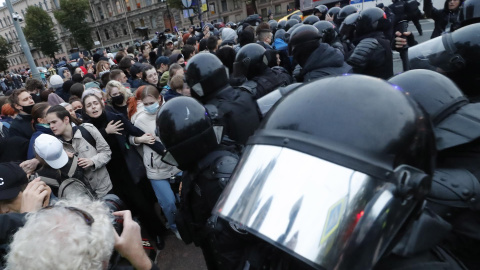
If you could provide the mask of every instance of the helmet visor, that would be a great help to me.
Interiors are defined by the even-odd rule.
[[[228,220],[240,223],[246,230],[279,248],[317,268],[334,269],[338,263],[352,233],[363,214],[365,207],[385,183],[369,176],[307,154],[283,147],[264,145],[255,145],[248,147],[232,178],[219,199],[213,212]]]
[[[448,40],[451,36],[445,37],[450,34],[448,34],[444,37],[438,37],[436,38],[410,48],[408,51],[408,55],[411,69],[426,69],[445,74],[445,73],[454,71],[458,69],[459,64],[462,60],[460,56],[455,53],[454,49],[448,49],[445,47],[444,40]]]

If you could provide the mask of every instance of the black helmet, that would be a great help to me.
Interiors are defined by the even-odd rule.
[[[356,34],[359,36],[367,34],[376,31],[382,31],[386,30],[389,26],[389,21],[387,20],[385,12],[382,9],[374,7],[375,8],[369,8],[361,12],[356,22]]]
[[[295,19],[290,19],[286,22],[285,29],[284,27],[285,31],[287,31],[293,26],[299,23],[299,21]]]
[[[480,22],[480,1],[476,0],[466,0],[463,4],[459,19],[460,19],[462,27],[471,24]]]
[[[251,14],[253,15],[249,15],[244,21],[244,23],[248,23],[250,25],[254,26],[258,26],[262,21],[262,17],[260,15],[256,14]]]
[[[325,20],[325,17],[328,11],[329,10],[327,6],[323,5],[319,5],[315,7],[313,12],[314,16],[316,13],[321,13],[322,15],[318,18],[321,20]]]
[[[254,43],[250,43],[242,47],[238,52],[235,59],[235,63],[239,63],[238,67],[241,68],[241,73],[245,75],[249,79],[250,79],[263,73],[266,68],[267,70],[268,60],[265,54],[265,50],[266,51],[264,47],[258,44]]]
[[[399,87],[422,106],[430,116],[434,125],[437,149],[441,150],[470,142],[480,137],[480,103],[470,103],[461,91],[451,80],[437,72],[426,70],[411,70],[391,78],[389,82]]]
[[[215,28],[213,25],[213,24],[210,23],[206,23],[203,28],[204,29],[208,27],[209,31],[213,32]]]
[[[157,114],[156,123],[156,132],[166,149],[166,153],[162,160],[169,164],[177,166],[183,170],[187,169],[197,164],[197,162],[218,145],[217,137],[215,133],[213,124],[207,111],[198,101],[190,97],[177,97],[162,106]]]
[[[276,31],[275,34],[274,38],[276,39],[278,38],[284,41],[286,40],[285,37],[286,31],[284,29],[280,29]]]
[[[289,18],[291,19],[295,19],[300,23],[302,23],[302,19],[300,15],[296,14],[294,15],[293,15]]]
[[[334,7],[330,9],[329,9],[327,13],[331,18],[335,21],[336,18],[341,9],[340,7]]]
[[[189,60],[187,64],[185,76],[187,83],[191,89],[191,96],[203,102],[204,102],[210,98],[209,96],[228,85],[228,72],[221,62],[214,54],[206,53],[202,53],[196,55]]]
[[[320,40],[321,36],[316,27],[309,25],[302,25],[296,29],[294,30],[289,39],[288,46],[290,54],[294,54],[297,45],[300,45],[298,49],[302,51],[302,45],[308,42],[317,42]]]
[[[335,30],[335,27],[331,22],[327,21],[320,21],[316,23],[312,26],[316,27],[322,39],[322,41],[329,44],[336,38],[337,34]]]
[[[270,29],[273,34],[274,34],[277,28],[278,24],[275,20],[271,20],[273,21],[269,22]]]
[[[385,81],[363,75],[351,75],[325,78],[300,86],[279,101],[266,116],[260,127],[250,139],[228,187],[221,196],[213,212],[228,220],[244,224],[248,231],[312,266],[316,269],[372,269],[381,258],[389,253],[388,247],[394,246],[402,232],[415,220],[420,211],[430,187],[435,155],[434,139],[429,119],[419,105],[402,92],[395,89]]]
[[[440,72],[453,80],[470,99],[477,99],[480,95],[480,36],[477,34],[480,33],[480,24],[476,23],[463,27],[451,33],[446,34],[409,48],[409,60],[411,69],[427,69]]]
[[[304,24],[299,23],[297,24],[296,24],[289,28],[287,32],[289,34],[293,33],[294,30],[303,25]]]
[[[280,21],[279,21],[277,26],[277,30],[280,29],[285,29],[286,25],[286,21],[284,20]]]
[[[309,16],[306,18],[305,19],[303,22],[303,24],[307,24],[312,25],[320,20],[317,16],[310,15],[312,16]]]
[[[226,26],[230,26],[230,28],[235,29],[237,28],[237,26],[233,21],[232,23],[231,21],[227,23]]]
[[[339,27],[340,27],[342,23],[346,18],[348,16],[359,11],[358,10],[355,6],[351,5],[348,5],[342,8],[341,9],[337,16],[336,21],[334,21],[335,24]]]
[[[340,37],[344,40],[352,40],[354,36],[356,26],[356,22],[359,16],[359,13],[355,13],[350,15],[345,19],[340,27],[339,31]]]

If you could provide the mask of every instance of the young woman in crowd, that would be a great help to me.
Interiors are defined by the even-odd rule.
[[[119,113],[120,113],[126,117],[128,117],[128,111],[127,100],[132,95],[128,93],[126,89],[120,82],[113,80],[112,80],[107,83],[106,88],[107,103],[111,106]]]
[[[112,190],[112,183],[106,165],[111,159],[112,153],[109,146],[97,128],[91,124],[84,124],[81,126],[72,127],[72,118],[69,112],[61,105],[51,107],[47,112],[46,119],[54,135],[62,141],[64,147],[70,158],[74,155],[78,155],[78,165],[84,169],[84,178],[89,184],[99,198],[104,196]]]
[[[162,209],[164,214],[167,219],[170,229],[180,238],[175,222],[176,204],[175,206],[176,199],[170,185],[169,179],[180,173],[180,169],[162,162],[160,155],[148,147],[143,146],[143,161],[147,171],[147,176],[151,184]],[[148,85],[143,89],[141,96],[141,101],[144,105],[144,109],[138,116],[135,122],[135,126],[148,133],[155,134],[156,124],[156,114],[163,102],[162,96],[160,95],[155,87]],[[155,140],[159,141],[158,136]]]
[[[100,98],[93,94],[89,94],[83,97],[83,107],[85,115],[84,122],[93,124],[99,131],[110,147],[112,152],[112,159],[106,166],[113,182],[113,193],[117,195],[128,205],[131,210],[139,216],[140,220],[145,226],[150,236],[155,237],[159,237],[163,230],[159,225],[161,221],[154,213],[154,205],[156,201],[155,194],[148,180],[142,158],[133,146],[138,146],[141,144],[149,145],[155,152],[162,154],[164,149],[160,143],[155,141],[155,137],[151,134],[147,134],[133,125],[125,116],[105,110],[105,106]],[[163,243],[156,242],[162,248]]]
[[[135,95],[128,100],[128,117],[130,121],[134,124],[139,114],[140,113],[145,109],[141,100],[141,95],[146,86],[144,85],[142,86],[141,86],[135,91]]]
[[[42,134],[46,134],[53,135],[49,125],[46,119],[46,114],[51,105],[45,102],[41,102],[34,105],[32,109],[32,125],[35,132],[33,134],[30,140],[27,157],[28,160],[35,158],[34,143],[36,138]]]

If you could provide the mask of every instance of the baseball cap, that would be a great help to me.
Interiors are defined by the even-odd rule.
[[[173,41],[169,39],[169,40],[166,41],[166,44],[171,43],[173,44]]]
[[[22,191],[21,186],[28,183],[27,175],[21,168],[18,164],[12,163],[0,163],[0,200],[9,200],[13,199],[17,197],[20,191]]]
[[[56,137],[46,134],[42,134],[37,137],[34,144],[35,152],[50,166],[55,169],[59,169],[66,165],[68,161],[68,157],[65,151],[64,151],[62,143]]]

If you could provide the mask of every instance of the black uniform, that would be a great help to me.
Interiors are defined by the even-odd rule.
[[[454,10],[449,10],[448,6],[449,0],[446,0],[443,9],[436,9],[433,5],[431,0],[424,0],[424,11],[427,17],[432,18],[435,22],[435,27],[430,38],[434,38],[439,36],[446,31],[450,32],[453,26],[453,29],[457,28],[459,23],[459,17],[460,9],[458,8]]]

